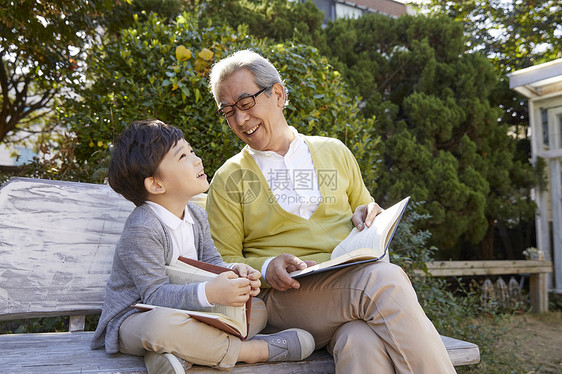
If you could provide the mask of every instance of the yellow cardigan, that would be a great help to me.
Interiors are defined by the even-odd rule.
[[[352,228],[351,217],[356,207],[373,201],[362,179],[360,170],[356,160],[349,149],[340,140],[324,137],[305,136],[305,140],[310,150],[317,174],[322,201],[309,220],[300,217],[287,212],[278,204],[270,189],[267,181],[246,147],[239,153],[228,160],[216,173],[211,183],[206,203],[212,237],[225,262],[243,262],[260,271],[266,259],[284,253],[291,253],[302,259],[320,262],[328,260],[334,247],[347,236]]]

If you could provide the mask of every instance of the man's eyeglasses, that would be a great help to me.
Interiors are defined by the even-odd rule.
[[[217,113],[225,118],[231,118],[235,113],[235,107],[242,111],[248,110],[255,106],[256,102],[256,98],[262,93],[267,90],[274,86],[272,85],[262,89],[253,95],[248,96],[240,99],[231,105],[226,105],[217,110]]]

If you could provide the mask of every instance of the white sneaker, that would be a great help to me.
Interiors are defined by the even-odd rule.
[[[277,333],[268,335],[257,335],[252,339],[262,340],[267,341],[269,348],[269,362],[276,361],[299,361],[311,355],[315,347],[315,342],[313,336],[308,332],[304,330],[296,328],[281,331]]]
[[[150,351],[145,354],[144,359],[145,365],[149,374],[185,374],[185,371],[189,369],[192,365],[192,364],[172,354],[168,353],[158,353]]]

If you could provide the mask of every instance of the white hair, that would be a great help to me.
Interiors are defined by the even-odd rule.
[[[270,61],[257,53],[250,50],[240,50],[214,64],[211,70],[209,87],[217,104],[219,104],[219,89],[222,82],[228,78],[234,73],[242,69],[248,69],[254,76],[254,83],[261,89],[272,86],[273,84],[278,83],[285,87],[284,82],[281,78],[280,74]],[[285,88],[285,95],[286,99],[285,106],[288,102],[288,93]],[[272,94],[270,89],[265,92],[268,95]]]

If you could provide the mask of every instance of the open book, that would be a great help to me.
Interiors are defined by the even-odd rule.
[[[181,310],[194,319],[208,324],[242,339],[246,338],[248,334],[252,297],[250,297],[245,306],[239,307],[228,306],[217,304],[212,307],[196,311],[186,310]],[[183,284],[208,281],[212,279],[221,273],[234,270],[219,266],[190,259],[180,256],[176,262],[166,267],[166,272],[172,284]],[[154,308],[156,306],[138,303],[133,306],[140,310],[146,311]]]
[[[388,248],[400,220],[405,210],[410,197],[408,197],[389,208],[384,210],[376,216],[370,227],[365,227],[361,232],[354,228],[351,232],[332,252],[331,259],[322,263],[297,271],[290,273],[291,277],[297,278],[317,273],[341,268],[353,265],[380,260],[387,254]]]

